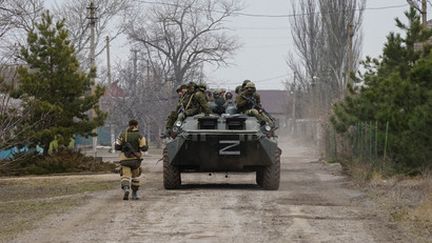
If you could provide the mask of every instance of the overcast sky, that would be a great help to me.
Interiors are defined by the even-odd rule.
[[[209,78],[211,82],[217,81],[223,87],[228,87],[233,88],[240,82],[245,79],[255,80],[258,89],[284,89],[283,81],[284,79],[279,76],[288,75],[289,71],[285,63],[285,60],[289,51],[293,50],[292,39],[290,35],[290,18],[284,18],[237,17],[230,25],[237,29],[236,34],[240,37],[241,41],[244,45],[237,53],[233,60],[234,65],[229,68],[220,69],[210,73]],[[389,32],[397,30],[394,21],[395,17],[403,17],[403,13],[408,7],[393,8],[378,10],[365,10],[363,25],[363,30],[364,38],[362,55],[377,56],[381,54],[382,47],[386,36]],[[246,0],[247,8],[243,11],[248,13],[269,14],[276,15],[292,13],[291,6],[292,0],[271,0],[267,1],[257,0]],[[368,0],[366,8],[371,8],[402,5],[406,4],[406,0]]]
[[[290,35],[290,18],[270,18],[241,16],[230,19],[229,27],[236,30],[232,33],[238,36],[243,46],[230,61],[233,65],[227,68],[213,69],[215,68],[207,65],[206,69],[208,78],[207,82],[213,87],[233,88],[246,79],[255,81],[258,89],[284,89],[283,81],[288,77],[289,71],[285,63],[288,52],[293,50],[292,39]],[[363,47],[362,55],[375,57],[381,54],[382,47],[389,32],[397,30],[394,19],[398,17],[403,19],[403,14],[408,8],[406,0],[367,0],[363,23]],[[300,0],[244,0],[246,7],[242,12],[255,14],[284,15],[292,13],[291,5],[292,1],[302,1]],[[114,41],[112,49],[113,60],[126,60],[129,55],[126,38]],[[64,0],[47,0],[49,6],[54,2],[60,3]],[[385,9],[374,9],[372,8],[393,7]],[[394,6],[407,5],[401,7]]]

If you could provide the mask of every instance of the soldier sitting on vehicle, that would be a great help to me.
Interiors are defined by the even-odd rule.
[[[224,105],[223,105],[225,109],[225,113],[233,115],[233,114],[237,113],[237,109],[236,107],[235,100],[233,98],[233,94],[230,92],[226,92],[225,95],[225,101]]]
[[[186,94],[188,90],[188,86],[186,84],[182,84],[177,87],[176,91],[179,97],[179,99],[177,103],[175,111],[171,112],[167,119],[166,126],[166,135],[169,135],[173,126],[175,122],[178,118],[178,115],[183,112],[184,112],[184,107],[186,106],[186,102],[187,98]]]
[[[256,93],[255,83],[249,81],[245,85],[242,92],[236,97],[236,103],[238,112],[243,113],[247,115],[256,117],[262,126],[267,123],[268,125],[273,126],[273,122],[270,117],[266,115],[261,105],[260,98],[259,94]]]
[[[199,87],[195,82],[190,82],[188,85],[188,89],[185,102],[186,102],[185,108],[183,112],[179,114],[178,120],[183,120],[188,116],[193,116],[200,113],[204,113],[205,115],[209,115],[211,112],[210,108],[208,107],[208,103],[205,92],[204,85],[202,84],[201,83]]]
[[[225,99],[223,95],[223,90],[217,89],[216,89],[213,94],[214,99],[214,103],[213,112],[220,115],[224,113],[225,111],[225,106],[224,108],[225,100]]]
[[[242,84],[243,85],[240,85],[235,88],[235,92],[237,95],[243,92],[247,83],[252,82],[249,80],[244,80]]]

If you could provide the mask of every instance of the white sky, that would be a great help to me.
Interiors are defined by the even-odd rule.
[[[290,18],[267,18],[245,17],[237,17],[231,25],[239,28],[236,32],[244,46],[237,54],[234,58],[235,65],[229,68],[220,69],[210,73],[209,77],[211,81],[215,80],[219,80],[219,86],[232,88],[245,79],[255,80],[258,89],[285,89],[282,81],[287,78],[279,77],[284,75],[288,76],[289,70],[285,62],[288,52],[293,51],[292,39],[290,35]],[[363,27],[363,56],[376,56],[380,55],[384,43],[389,32],[398,30],[395,26],[395,17],[399,17],[403,20],[403,13],[409,7],[402,7],[400,8],[377,10],[366,10],[364,14]],[[291,6],[292,1],[284,0],[247,0],[248,7],[243,12],[251,13],[279,15],[292,13]],[[367,0],[367,8],[401,5],[406,4],[406,0]],[[256,29],[243,29],[247,27]]]
[[[238,36],[243,46],[229,62],[233,63],[232,67],[216,69],[210,66],[206,67],[207,74],[210,87],[234,88],[244,80],[249,79],[256,82],[257,89],[284,89],[283,81],[288,77],[289,71],[285,62],[288,52],[293,50],[292,40],[290,34],[290,18],[269,18],[247,17],[242,16],[230,19],[229,27],[234,29],[234,34]],[[404,20],[404,13],[409,7],[394,8],[377,10],[366,10],[364,14],[363,27],[363,56],[370,56],[375,57],[381,54],[382,47],[389,32],[397,30],[394,19],[398,17]],[[257,14],[282,15],[292,13],[291,6],[292,1],[302,1],[300,0],[243,0],[247,7],[241,12]],[[125,37],[112,42],[112,49],[113,60],[126,60],[130,54]],[[367,0],[367,8],[387,7],[406,4],[406,0]],[[47,0],[48,6],[55,2],[61,2],[65,0]]]

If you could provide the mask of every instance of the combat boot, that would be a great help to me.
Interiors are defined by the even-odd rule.
[[[140,198],[138,195],[137,190],[133,190],[132,193],[132,200],[139,200]]]
[[[123,200],[129,200],[129,192],[130,194],[129,186],[126,186],[122,187],[122,188],[124,192]]]
[[[131,190],[132,188],[132,200],[138,200],[140,199],[137,192],[138,192],[139,187],[135,185],[132,185]]]

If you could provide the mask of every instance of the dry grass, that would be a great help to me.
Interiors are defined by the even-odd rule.
[[[397,176],[385,179],[377,177],[369,181],[369,186],[368,193],[375,200],[391,221],[397,223],[413,240],[413,242],[431,242],[432,236],[432,181],[431,177],[420,176],[413,178],[401,176]]]
[[[0,220],[0,242],[7,242],[15,235],[23,231],[32,229],[36,222],[49,215],[61,214],[72,208],[80,205],[86,201],[90,192],[112,189],[117,186],[118,181],[112,177],[106,176],[60,176],[56,177],[40,177],[0,179],[0,217],[7,220]]]
[[[412,177],[401,175],[394,175],[394,171],[391,171],[391,167],[382,169],[369,163],[359,163],[348,161],[342,164],[345,172],[351,176],[353,180],[363,188],[367,188],[366,190],[368,194],[377,204],[379,209],[389,221],[396,223],[413,239],[413,242],[432,242],[432,172],[426,171],[420,176]]]

